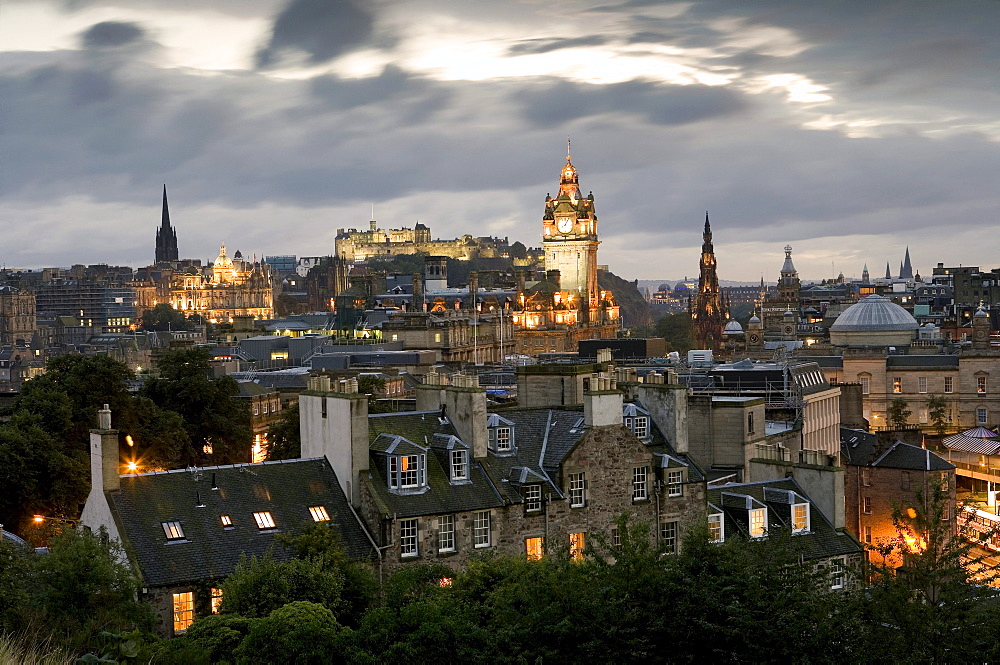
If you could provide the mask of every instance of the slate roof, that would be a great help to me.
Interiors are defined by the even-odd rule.
[[[890,448],[880,453],[877,449],[877,436],[873,433],[841,427],[841,448],[842,458],[848,465],[926,471],[946,471],[956,468],[953,464],[929,450],[899,441],[895,442]]]
[[[144,586],[157,587],[185,584],[196,581],[222,579],[231,573],[243,552],[250,556],[261,556],[272,548],[276,559],[285,560],[291,557],[275,542],[274,533],[287,533],[311,523],[309,507],[324,506],[339,532],[346,553],[355,560],[375,557],[374,546],[350,508],[334,472],[325,457],[239,465],[232,465],[121,476],[121,490],[106,493],[127,551],[140,570]],[[260,531],[252,513],[269,510],[276,526],[274,530]],[[179,521],[185,538],[168,542],[162,523]],[[230,516],[232,528],[223,528],[221,515]],[[218,489],[212,490],[213,475]]]
[[[976,427],[945,438],[942,443],[946,448],[983,455],[997,455],[1000,451],[1000,435],[984,427]]]
[[[856,554],[863,551],[862,545],[845,530],[838,532],[792,477],[776,480],[747,483],[729,483],[722,485],[709,485],[707,492],[710,513],[720,509],[724,516],[724,531],[726,539],[738,533],[745,537],[749,536],[749,513],[745,505],[728,497],[724,498],[722,494],[750,497],[753,507],[767,506],[768,532],[775,532],[791,529],[791,505],[779,497],[791,490],[810,503],[810,532],[792,535],[792,544],[801,548],[802,555],[807,559],[821,559],[836,556]]]
[[[889,355],[886,359],[886,368],[903,370],[910,369],[946,369],[959,370],[959,357],[956,355],[935,354],[937,355]]]

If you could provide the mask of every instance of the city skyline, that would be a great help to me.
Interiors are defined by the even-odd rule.
[[[791,244],[802,278],[859,277],[864,264],[878,277],[888,261],[894,275],[908,245],[915,269],[926,276],[935,263],[996,266],[982,235],[995,231],[1000,202],[991,178],[1000,159],[1000,126],[993,116],[998,48],[991,36],[1000,8],[992,2],[914,3],[669,3],[649,2],[359,3],[312,0],[255,0],[209,7],[184,0],[164,4],[138,0],[10,0],[0,26],[5,131],[0,136],[0,213],[9,231],[0,262],[12,268],[107,262],[140,266],[150,263],[165,181],[181,256],[210,260],[222,242],[246,254],[329,255],[337,227],[365,228],[373,202],[381,227],[429,225],[436,237],[497,234],[537,247],[545,193],[555,191],[568,136],[584,192],[593,190],[602,225],[600,262],[628,280],[696,274],[704,210],[711,215],[721,280],[776,280],[784,244]]]

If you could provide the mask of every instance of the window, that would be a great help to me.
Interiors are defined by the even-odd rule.
[[[163,522],[162,527],[165,533],[167,540],[180,540],[186,538],[182,527],[179,521],[171,521],[169,522]]]
[[[863,513],[868,514],[872,514],[872,502],[871,497],[865,496],[867,497],[863,497],[862,504]]]
[[[451,463],[452,481],[457,481],[468,480],[469,476],[468,461],[468,451],[464,450],[453,450],[451,453]]]
[[[389,489],[413,489],[424,486],[424,455],[405,455],[403,456],[389,456]]]
[[[830,563],[830,571],[831,589],[835,590],[843,588],[845,579],[843,559],[832,559]]]
[[[863,377],[859,377],[861,385],[862,394],[866,395],[870,394],[870,377],[866,376],[861,376]]]
[[[902,377],[893,377],[893,393],[902,393]]]
[[[617,548],[621,547],[621,535],[619,530],[616,526],[611,529],[612,543],[613,547]]]
[[[586,502],[585,491],[585,475],[582,471],[581,473],[570,473],[570,480],[569,495],[570,497],[570,507],[584,507]]]
[[[665,522],[661,524],[661,539],[665,552],[672,554],[677,552],[677,528],[678,524],[675,520],[670,522]]]
[[[526,546],[526,554],[528,560],[537,560],[541,559],[544,552],[543,549],[544,539],[541,537],[535,537],[531,538],[527,538],[525,542]]]
[[[871,486],[871,467],[861,467],[861,482],[862,486]]]
[[[648,426],[648,418],[643,416],[638,416],[634,418],[634,428],[633,430],[636,436],[640,438],[644,438],[648,436],[649,429]]]
[[[791,506],[792,528],[792,533],[804,533],[810,531],[810,508],[808,503],[798,503]]]
[[[719,543],[724,542],[725,537],[724,530],[724,515],[720,513],[717,513],[708,515],[708,523],[710,542],[715,543]]]
[[[417,519],[408,519],[399,521],[399,532],[400,554],[404,557],[414,557],[418,555],[418,523]]]
[[[946,504],[942,507],[941,518],[942,521],[948,521],[950,518],[950,506]]]
[[[748,413],[747,420],[747,432],[753,435],[754,431],[754,424],[753,413]]]
[[[633,494],[633,501],[642,501],[648,499],[647,484],[647,479],[648,467],[637,467],[633,469],[633,484],[632,488]]]
[[[986,386],[987,376],[977,376],[977,393],[986,393]]]
[[[900,485],[900,489],[905,490],[911,490],[911,475],[909,471],[901,471]]]
[[[570,545],[569,550],[572,561],[583,561],[585,542],[585,534],[582,532],[577,532],[575,533],[569,533],[569,539]]]
[[[266,511],[262,512],[255,512],[253,515],[260,530],[271,529],[275,528],[275,522],[270,512]]]
[[[454,552],[456,548],[455,545],[455,519],[453,515],[443,515],[438,518],[438,552]]]
[[[210,604],[211,614],[218,614],[221,606],[223,596],[223,592],[221,588],[211,588]]]
[[[233,528],[232,523],[231,517],[228,515],[220,515],[220,521],[224,529],[229,529]]]
[[[872,544],[873,540],[872,533],[872,526],[864,526],[864,539],[865,543]]]
[[[184,632],[193,623],[194,617],[194,611],[193,592],[173,593],[173,626],[174,634],[179,634]]]
[[[491,543],[490,511],[483,511],[475,513],[474,518],[474,527],[473,531],[474,541],[475,548],[489,547]]]
[[[988,413],[986,408],[981,407],[976,409],[977,419],[977,423],[983,425],[987,424],[988,417]]]
[[[541,511],[542,507],[542,489],[540,484],[534,484],[525,486],[524,498],[526,511],[531,512]]]
[[[944,379],[944,393],[953,393],[953,377],[947,375]]]
[[[918,393],[927,393],[927,378],[923,376],[918,377]]]
[[[511,450],[511,444],[510,439],[511,431],[509,427],[496,427],[495,432],[496,450],[499,452],[507,452]]]
[[[759,509],[751,509],[749,517],[749,526],[750,536],[755,538],[762,537],[766,534],[766,518],[767,508],[761,508]]]
[[[683,470],[669,470],[667,473],[667,493],[668,497],[678,497],[683,496]]]
[[[439,344],[442,340],[442,334],[438,332],[434,334],[434,342]]]
[[[327,510],[324,506],[313,506],[308,509],[314,522],[325,522],[330,520]]]

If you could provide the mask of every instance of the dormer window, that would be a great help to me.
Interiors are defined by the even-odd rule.
[[[495,447],[498,452],[509,452],[511,449],[511,429],[508,427],[497,427],[495,430]]]
[[[423,487],[425,480],[425,455],[389,456],[389,488],[403,490]]]
[[[684,475],[683,470],[667,470],[667,497],[679,497],[683,496],[683,483]]]
[[[648,418],[644,416],[638,416],[634,418],[633,425],[633,431],[638,438],[645,438],[648,434]]]
[[[810,531],[810,507],[808,503],[797,503],[791,505],[792,533],[804,533]]]
[[[464,481],[469,479],[468,451],[464,450],[454,450],[450,452],[451,464],[451,481]]]
[[[749,529],[750,537],[755,538],[764,537],[766,533],[767,515],[767,508],[749,509]]]
[[[539,512],[542,508],[542,488],[540,484],[526,485],[524,489],[525,510],[528,512]]]

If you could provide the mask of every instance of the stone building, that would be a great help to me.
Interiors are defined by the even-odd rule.
[[[32,337],[36,330],[36,300],[33,293],[22,291],[12,286],[1,286],[0,291],[0,346],[26,346],[31,343]]]
[[[909,505],[925,505],[934,484],[941,484],[948,492],[948,500],[942,520],[953,521],[956,517],[956,466],[925,448],[896,440],[892,432],[876,433],[843,428],[841,432],[842,463],[845,469],[845,489],[847,528],[864,544],[876,547],[887,544],[898,538],[898,531],[891,517],[895,509]],[[869,556],[873,562],[895,568],[904,563],[897,557],[883,557],[873,550]]]
[[[453,385],[443,386],[432,375],[417,390],[417,412],[367,416],[367,401],[345,385],[344,392],[329,392],[320,376],[300,398],[304,455],[326,454],[385,554],[383,564],[390,568],[413,561],[438,561],[459,569],[475,554],[490,551],[533,558],[564,549],[579,556],[594,534],[601,533],[614,541],[615,517],[624,511],[656,526],[657,539],[675,551],[688,524],[704,521],[704,480],[698,468],[663,435],[652,414],[639,403],[625,404],[611,377],[592,376],[581,407],[527,408],[488,413],[485,392],[472,377],[453,376]]]
[[[120,542],[129,561],[142,578],[142,599],[151,604],[158,618],[156,632],[165,637],[183,633],[195,618],[217,612],[222,599],[219,583],[234,570],[242,555],[262,557],[268,551],[279,562],[292,556],[283,547],[276,547],[275,534],[292,532],[314,522],[332,522],[349,557],[359,560],[373,560],[377,556],[374,545],[351,509],[334,472],[326,458],[306,459],[130,474],[120,454],[119,432],[111,427],[111,413],[107,406],[101,412],[97,429],[91,431],[90,451],[92,488],[79,522],[83,529],[106,529],[110,538]]]
[[[707,211],[706,214],[700,263],[700,273],[698,291],[693,303],[691,314],[697,348],[717,351],[722,348],[724,326],[729,316],[728,309],[721,299],[717,273],[717,266],[712,239],[712,233]]]
[[[510,248],[506,238],[477,237],[467,234],[451,240],[432,240],[430,227],[418,222],[413,228],[385,229],[379,228],[377,221],[371,220],[367,231],[338,228],[335,240],[335,253],[337,257],[351,263],[360,263],[371,257],[388,257],[420,253],[466,260],[481,258],[509,257]]]
[[[765,333],[772,337],[795,338],[796,330],[800,308],[800,298],[799,294],[801,283],[798,273],[792,260],[792,248],[789,244],[784,247],[785,259],[780,272],[776,294],[772,297],[766,297],[763,301],[761,309],[764,328]],[[786,312],[793,312],[793,320],[789,321]]]

